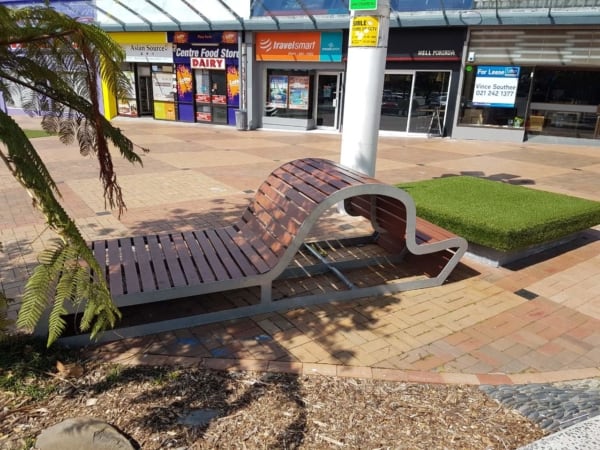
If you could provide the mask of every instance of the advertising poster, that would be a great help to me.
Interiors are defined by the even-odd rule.
[[[287,108],[288,104],[288,98],[287,100],[288,90],[288,76],[282,75],[274,75],[269,77],[269,102],[271,106],[278,107]]]
[[[473,97],[472,101],[473,105],[514,108],[520,72],[520,67],[516,66],[479,66],[477,69]]]
[[[187,65],[183,64],[178,64],[176,67],[176,77],[177,92],[179,101],[184,102],[193,102],[193,81],[191,68]]]
[[[289,76],[289,109],[308,110],[308,101],[309,97],[308,93],[309,89],[309,76]]]
[[[175,107],[175,103],[158,102],[154,102],[154,116],[156,119],[169,120],[173,121],[176,120]]]
[[[240,78],[239,74],[238,67],[234,65],[228,65],[226,72],[227,94],[227,102],[229,106],[239,106],[240,100]]]
[[[174,101],[173,73],[154,72],[152,75],[153,93],[153,97],[155,101]]]

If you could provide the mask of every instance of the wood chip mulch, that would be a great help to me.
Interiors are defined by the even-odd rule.
[[[342,378],[267,373],[210,371],[198,368],[152,367],[127,367],[96,363],[68,370],[62,367],[46,379],[52,394],[39,401],[0,389],[0,449],[34,448],[35,440],[41,431],[68,418],[85,416],[107,421],[127,436],[135,448],[146,449],[403,449],[514,449],[543,437],[544,432],[517,412],[507,409],[474,386],[417,384]],[[194,419],[210,417],[205,421]]]

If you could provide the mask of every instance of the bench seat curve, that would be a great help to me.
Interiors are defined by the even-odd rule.
[[[417,217],[414,202],[407,192],[329,160],[314,158],[304,158],[285,163],[271,173],[262,184],[238,221],[224,227],[194,231],[176,232],[93,241],[91,246],[97,260],[102,267],[114,301],[120,308],[251,287],[260,287],[260,300],[253,304],[131,326],[103,333],[98,340],[107,341],[299,307],[335,300],[345,300],[441,285],[456,266],[467,249],[467,241],[450,232]],[[428,276],[359,287],[345,278],[341,270],[378,263],[376,259],[355,260],[337,265],[329,261],[307,244],[307,237],[325,211],[337,205],[343,207],[348,215],[365,217],[371,224],[372,232],[364,237],[404,262],[421,255],[436,255],[429,263],[426,259],[414,260]],[[278,280],[318,274],[325,272],[338,274],[345,283],[346,289],[273,298],[273,284]],[[318,262],[307,268],[291,268],[295,257],[302,249],[311,251]],[[62,338],[66,343],[85,344],[81,334]],[[345,243],[365,243],[354,238]]]

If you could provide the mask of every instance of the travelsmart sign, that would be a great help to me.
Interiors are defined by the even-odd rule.
[[[514,66],[479,66],[477,69],[472,104],[479,105],[497,107],[514,107],[520,72],[520,67]]]

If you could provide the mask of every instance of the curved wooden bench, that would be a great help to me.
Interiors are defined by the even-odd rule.
[[[122,307],[255,286],[260,287],[260,303],[135,326],[104,334],[99,340],[104,341],[130,336],[136,336],[335,300],[343,300],[434,286],[442,284],[466,251],[468,245],[464,239],[416,217],[414,202],[405,191],[383,183],[328,160],[309,158],[287,162],[272,172],[259,188],[254,198],[237,222],[226,227],[188,232],[178,232],[95,241],[92,246],[96,259],[105,270],[105,276],[116,304]],[[420,262],[428,276],[424,278],[392,281],[373,286],[359,287],[344,278],[341,270],[380,263],[376,257],[337,263],[329,261],[305,243],[308,234],[324,212],[337,204],[343,204],[349,214],[363,216],[372,222],[374,233],[363,239],[342,240],[342,245],[370,242],[379,245],[399,260],[427,254],[438,255],[433,264]],[[348,289],[316,294],[305,294],[273,300],[273,282],[286,277],[311,276],[328,271],[341,277]],[[316,258],[317,262],[308,266],[294,269],[290,264],[301,247]],[[62,340],[84,343],[77,335]]]

